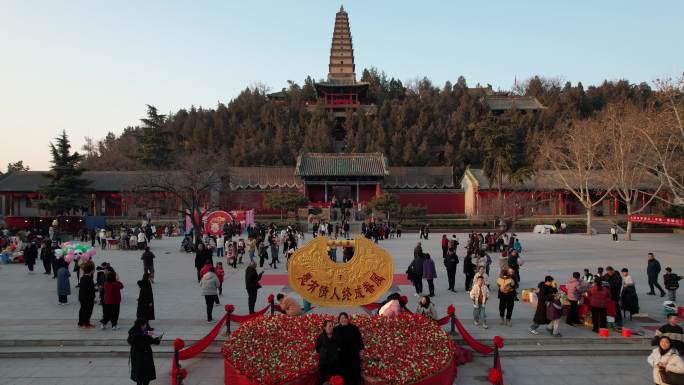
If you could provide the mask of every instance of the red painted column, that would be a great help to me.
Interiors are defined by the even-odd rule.
[[[381,189],[379,181],[378,183],[376,183],[375,195],[376,197],[380,196],[381,192]]]
[[[563,216],[563,193],[561,192],[559,192],[559,215]]]

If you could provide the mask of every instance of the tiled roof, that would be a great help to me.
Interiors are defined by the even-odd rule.
[[[304,153],[298,156],[295,174],[302,177],[315,176],[368,176],[383,177],[388,175],[389,171],[385,157],[382,153]]]
[[[562,190],[566,188],[564,183],[560,176],[564,176],[565,180],[571,183],[575,183],[579,186],[574,175],[570,171],[538,170],[532,177],[526,180],[521,184],[513,184],[505,176],[502,188],[508,190],[545,191]],[[495,182],[490,183],[483,171],[483,169],[467,169],[464,178],[468,177],[467,172],[474,179],[478,186],[478,190],[496,190]],[[657,189],[660,183],[657,177],[650,174],[646,174],[641,182],[634,187],[645,190],[653,190]],[[596,190],[603,190],[609,187],[602,181],[606,179],[599,176],[594,180],[590,181],[589,188]]]
[[[454,188],[453,171],[452,167],[390,167],[389,175],[384,178],[383,187],[391,189],[393,188],[398,189],[414,189],[412,188],[428,189]]]
[[[83,179],[92,181],[88,188],[93,191],[114,192],[127,190],[139,185],[143,179],[159,172],[135,171],[87,171],[82,174]],[[39,190],[44,186],[48,184],[49,180],[44,175],[47,171],[21,171],[8,173],[4,177],[0,179],[0,192],[34,192]]]
[[[544,106],[534,97],[530,96],[514,96],[492,95],[488,95],[483,98],[488,108],[493,111],[501,111],[514,109],[523,110],[540,110],[548,108]]]
[[[232,190],[253,188],[254,189],[287,188],[299,188],[303,185],[301,179],[295,175],[295,168],[291,167],[230,167],[229,172],[230,176],[229,185]]]

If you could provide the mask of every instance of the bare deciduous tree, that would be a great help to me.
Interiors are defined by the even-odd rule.
[[[136,189],[140,197],[144,197],[147,208],[157,208],[164,200],[157,197],[160,193],[164,198],[176,201],[174,210],[183,215],[188,217],[192,224],[194,231],[195,239],[198,240],[202,232],[202,219],[207,213],[216,209],[218,204],[218,195],[226,183],[227,170],[222,166],[223,163],[208,155],[194,154],[179,159],[178,166],[174,171],[161,171],[151,173],[140,182]]]
[[[543,135],[539,149],[539,157],[540,169],[551,169],[555,171],[558,182],[562,183],[566,190],[572,193],[586,209],[587,235],[592,235],[591,221],[593,208],[603,201],[611,192],[614,186],[605,176],[605,172],[602,168],[603,160],[606,155],[607,143],[604,133],[597,121],[591,119],[587,120],[575,121],[559,127],[554,133]]]
[[[679,80],[666,79],[657,81],[659,102],[649,108],[646,114],[646,118],[638,128],[646,145],[645,151],[650,151],[653,156],[645,165],[652,172],[660,177],[663,183],[672,195],[666,198],[661,198],[674,205],[684,205],[684,74]]]
[[[604,112],[597,118],[604,130],[607,140],[607,156],[601,158],[607,177],[611,179],[615,193],[625,205],[627,219],[630,215],[640,213],[658,197],[663,185],[662,181],[658,181],[645,165],[650,162],[652,155],[650,151],[644,151],[643,138],[638,127],[643,127],[646,123],[646,115],[643,109],[629,104],[609,105]],[[632,222],[627,220],[626,239],[631,241],[632,229]],[[640,199],[645,193],[649,196],[648,200]]]

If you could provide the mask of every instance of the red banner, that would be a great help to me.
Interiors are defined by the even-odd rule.
[[[668,226],[680,227],[684,227],[684,218],[671,218],[658,216],[640,215],[629,215],[629,221],[631,222],[644,223],[661,225]]]
[[[212,235],[221,235],[223,226],[227,222],[231,222],[233,219],[230,214],[224,211],[214,211],[209,214],[206,218],[205,223],[205,233]]]

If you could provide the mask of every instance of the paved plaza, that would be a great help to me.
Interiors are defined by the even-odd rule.
[[[78,311],[76,278],[72,275],[72,293],[67,306],[57,306],[56,281],[42,273],[42,266],[38,264],[36,274],[28,274],[24,265],[3,265],[0,269],[1,310],[0,327],[0,384],[75,384],[90,382],[82,377],[85,372],[98,377],[100,385],[128,383],[127,349],[125,345],[126,332],[134,320],[138,290],[136,282],[143,273],[139,251],[99,250],[94,262],[108,261],[113,264],[124,284],[120,331],[81,330],[76,327]],[[448,304],[454,304],[459,317],[475,337],[486,340],[500,334],[509,344],[502,350],[506,384],[528,384],[544,374],[546,383],[580,384],[596,379],[601,372],[621,374],[609,383],[646,384],[651,371],[646,363],[647,345],[624,345],[628,355],[609,357],[613,345],[605,344],[587,329],[561,326],[562,342],[546,335],[532,336],[527,331],[534,309],[528,303],[516,302],[511,328],[498,325],[497,302],[495,296],[488,305],[489,331],[473,327],[470,302],[463,290],[462,263],[457,274],[457,293],[448,293],[444,267],[441,262],[440,233],[433,233],[428,241],[423,240],[423,249],[435,258],[438,271],[435,302],[440,316],[445,315]],[[542,235],[522,233],[520,237],[523,247],[522,287],[533,287],[548,273],[563,283],[573,271],[589,268],[593,273],[598,266],[628,267],[635,280],[642,313],[647,313],[649,317],[625,322],[626,326],[650,336],[653,328],[663,322],[661,297],[646,296],[646,254],[653,251],[663,266],[671,266],[677,273],[684,273],[684,237],[670,234],[635,234],[635,241],[612,242],[609,235],[589,237],[582,235]],[[196,281],[194,255],[179,252],[180,238],[166,238],[152,242],[152,250],[155,254],[156,282],[154,286],[156,320],[151,323],[159,332],[165,332],[166,344],[157,348],[156,364],[159,384],[169,383],[169,342],[178,336],[190,341],[203,337],[212,327],[205,322],[205,305]],[[222,369],[216,344],[210,357],[189,362],[190,376],[186,384],[222,384]],[[244,264],[235,270],[227,266],[222,304],[235,304],[237,314],[247,313],[247,300],[244,285]],[[417,234],[405,234],[401,240],[383,240],[380,245],[393,256],[395,274],[402,274],[412,258],[412,251],[418,241]],[[476,357],[475,362],[459,368],[458,384],[485,382],[490,357]],[[289,289],[278,283],[260,290],[256,308],[265,307],[267,294]],[[409,308],[413,309],[417,302],[412,286],[398,285],[398,290],[409,297]],[[267,269],[264,276],[287,274],[282,264],[277,270]],[[104,347],[79,348],[73,341],[85,341]],[[458,253],[462,260],[466,234],[457,234],[461,243]],[[95,306],[94,321],[101,317],[101,307]],[[65,341],[64,346],[51,347],[49,341]],[[215,318],[223,314],[222,307],[215,307]],[[62,352],[75,358],[54,358]],[[336,312],[340,309],[315,309],[322,312]],[[553,357],[541,357],[547,349]],[[81,369],[88,365],[92,366],[93,371]]]

